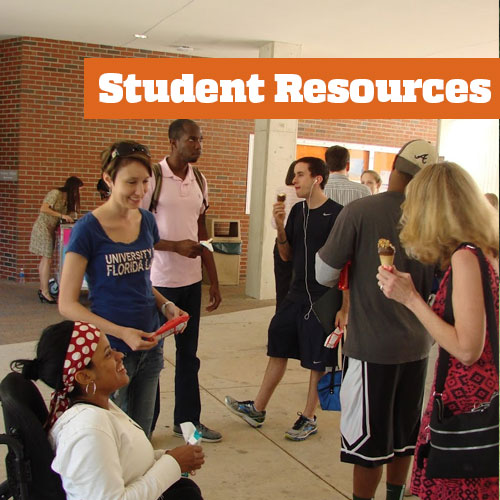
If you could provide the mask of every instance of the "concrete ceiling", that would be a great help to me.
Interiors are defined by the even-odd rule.
[[[0,37],[29,36],[162,51],[205,57],[259,57],[259,47],[271,41],[285,42],[300,45],[302,57],[498,57],[499,43],[498,35],[499,11],[497,0],[382,0],[287,0],[141,0],[0,0]],[[137,39],[134,34],[146,34],[147,39]],[[183,51],[182,46],[191,48]]]

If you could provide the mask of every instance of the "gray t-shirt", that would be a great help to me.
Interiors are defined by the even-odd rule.
[[[352,261],[349,277],[350,305],[348,331],[343,351],[347,356],[364,361],[382,364],[397,364],[414,361],[426,358],[433,341],[422,325],[410,310],[398,303],[385,297],[378,287],[376,276],[380,263],[377,246],[379,238],[389,239],[395,247],[395,265],[398,270],[410,273],[417,290],[426,301],[431,291],[434,272],[433,266],[425,266],[415,260],[408,258],[400,245],[398,228],[404,194],[396,192],[387,192],[353,201],[341,211],[325,244],[318,252],[321,259],[328,265],[336,269],[341,269],[348,261]]]

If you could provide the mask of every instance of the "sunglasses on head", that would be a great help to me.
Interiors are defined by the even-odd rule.
[[[137,152],[142,153],[149,157],[150,157],[150,152],[148,147],[137,143],[130,143],[122,142],[115,147],[111,153],[110,160],[111,161],[117,157],[125,157]]]

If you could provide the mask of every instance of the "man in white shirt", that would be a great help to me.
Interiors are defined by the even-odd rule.
[[[346,148],[339,146],[333,146],[328,148],[325,154],[325,160],[330,172],[329,178],[324,190],[325,194],[331,199],[344,206],[354,200],[372,195],[368,187],[359,183],[349,180],[348,175],[350,164],[350,157],[349,152]]]

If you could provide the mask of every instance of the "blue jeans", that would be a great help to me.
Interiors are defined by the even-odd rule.
[[[176,346],[175,394],[174,424],[178,425],[183,422],[189,421],[197,425],[200,421],[201,406],[198,375],[200,361],[197,356],[201,302],[201,281],[190,285],[176,288],[154,287],[166,298],[174,302],[177,306],[185,311],[191,316],[184,333],[175,336]]]
[[[123,361],[130,379],[129,384],[112,394],[111,399],[138,424],[140,425],[148,437],[151,435],[151,426],[153,418],[157,387],[160,373],[164,366],[163,349],[163,340],[158,345],[149,350],[139,351],[135,351],[127,353]]]

